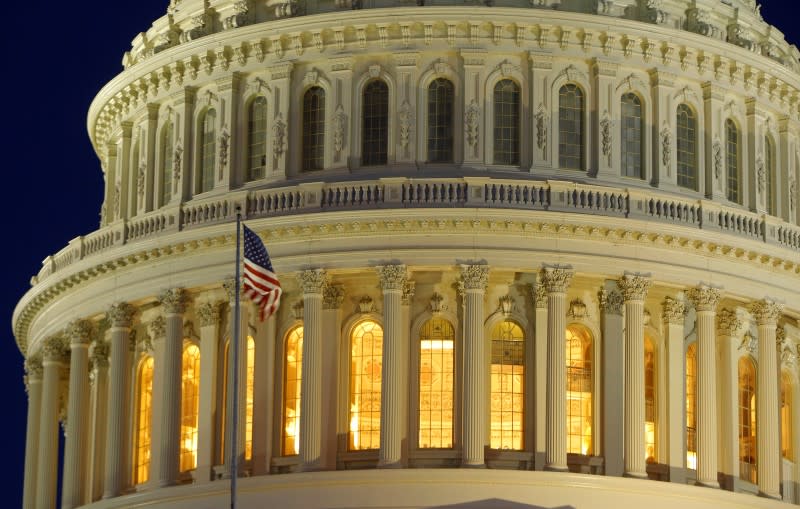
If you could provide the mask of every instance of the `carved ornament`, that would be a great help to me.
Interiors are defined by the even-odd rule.
[[[91,342],[93,330],[91,322],[81,319],[72,321],[68,324],[66,334],[69,339],[70,345],[74,346],[81,345],[87,345]]]
[[[151,321],[148,327],[149,331],[149,335],[152,340],[159,339],[165,337],[166,331],[166,322],[165,318],[161,314]]]
[[[572,271],[565,268],[553,267],[548,267],[543,270],[541,277],[541,281],[549,294],[556,293],[566,293],[574,274]]]
[[[461,276],[460,280],[463,284],[464,290],[476,290],[485,291],[488,285],[488,281],[489,269],[488,265],[480,265],[475,264],[471,265],[461,265]]]
[[[667,296],[662,303],[662,318],[665,323],[672,324],[682,324],[686,313],[686,306],[684,302]]]
[[[304,302],[301,298],[293,304],[291,309],[294,317],[297,320],[304,320]]]
[[[397,264],[393,265],[386,265],[376,267],[381,287],[383,291],[402,291],[408,278],[408,274],[406,266],[403,264]]]
[[[323,269],[313,269],[309,270],[304,270],[298,273],[297,280],[304,294],[322,294],[323,288],[327,281],[327,272]]]
[[[338,309],[340,308],[344,298],[344,289],[342,285],[326,284],[323,289],[323,309]]]
[[[363,314],[371,313],[375,311],[373,300],[370,296],[366,295],[360,299],[358,304],[360,313]]]
[[[750,304],[749,310],[756,320],[759,325],[776,325],[783,311],[783,306],[770,300],[761,300]]]
[[[199,320],[200,327],[214,326],[218,324],[220,320],[220,307],[219,303],[213,303],[207,302],[198,306],[195,312]]]
[[[103,341],[94,341],[90,351],[90,358],[95,369],[100,368],[107,368],[109,364],[109,347],[107,343]]]
[[[112,327],[130,328],[135,311],[133,307],[125,302],[113,304],[108,310],[107,315]]]
[[[409,306],[411,303],[415,294],[415,281],[407,280],[404,285],[401,300],[402,305]]]
[[[720,293],[717,289],[703,285],[689,289],[686,293],[688,299],[693,305],[697,311],[715,311],[720,298]]]
[[[737,336],[744,327],[744,323],[734,309],[724,308],[717,313],[717,329],[719,334],[732,337]]]
[[[184,313],[187,301],[186,292],[181,288],[173,288],[165,291],[160,295],[158,299],[166,314],[180,314]]]
[[[638,275],[625,275],[616,282],[623,296],[625,302],[634,301],[643,301],[646,297],[646,296],[653,281],[649,278]]]

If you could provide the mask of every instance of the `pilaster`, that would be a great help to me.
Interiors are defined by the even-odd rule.
[[[115,179],[116,207],[116,219],[127,219],[129,216],[130,178],[131,141],[132,135],[132,124],[129,122],[122,122],[122,133],[117,160],[119,172]]]
[[[254,362],[253,402],[252,470],[252,475],[264,475],[270,473],[272,453],[273,420],[275,372],[276,318],[274,312],[265,322],[256,322]]]
[[[328,61],[331,68],[329,72],[334,90],[334,97],[332,97],[332,117],[328,123],[332,128],[332,155],[331,159],[333,168],[349,168],[351,156],[356,150],[352,147],[354,119],[351,118],[353,101],[352,95],[353,85],[353,57],[341,57]]]
[[[246,156],[246,151],[234,150],[234,148],[242,146],[242,142],[237,138],[241,130],[235,128],[239,125],[239,100],[240,76],[238,72],[233,72],[216,80],[217,88],[219,94],[220,108],[219,114],[220,122],[217,143],[217,159],[215,181],[215,188],[227,190],[236,188],[244,179],[243,172],[244,162],[238,159]]]
[[[188,200],[193,195],[192,169],[194,149],[194,131],[195,89],[191,87],[186,87],[172,96],[175,110],[174,125],[174,148],[175,154],[173,168],[171,203],[176,204]]]
[[[548,300],[547,291],[540,277],[536,284],[532,289],[535,309],[535,326],[534,349],[535,368],[534,375],[535,397],[532,405],[527,408],[534,408],[535,420],[535,436],[534,440],[535,450],[535,470],[543,470],[545,465],[547,446],[546,434],[547,424],[547,358]]]
[[[529,85],[529,94],[532,114],[530,130],[534,144],[533,150],[531,172],[538,170],[552,170],[556,167],[552,157],[552,143],[558,144],[557,133],[551,133],[551,111],[557,111],[556,105],[550,104],[550,84],[552,80],[553,55],[549,52],[529,51],[531,79]]]
[[[652,184],[660,188],[668,190],[677,190],[677,153],[675,149],[676,142],[675,138],[676,126],[675,121],[677,105],[673,102],[676,75],[665,71],[655,70],[650,72],[651,90],[651,100],[653,104],[653,139],[657,140],[652,151],[654,159]]]
[[[70,352],[69,388],[68,401],[68,414],[63,474],[62,509],[70,509],[84,504],[86,487],[88,438],[86,432],[88,421],[89,377],[88,366],[88,350],[92,332],[91,323],[81,320],[76,320],[68,325],[67,330]]]
[[[464,329],[463,422],[462,465],[466,467],[483,467],[486,436],[485,400],[487,381],[487,371],[485,366],[484,309],[484,297],[488,283],[489,269],[488,265],[461,265],[461,282],[465,302]]]
[[[288,156],[289,151],[288,142],[288,125],[290,112],[291,76],[293,64],[288,62],[268,68],[272,93],[272,99],[269,109],[271,116],[268,126],[269,131],[267,153],[267,172],[266,179],[271,180],[284,180],[287,174]]]
[[[321,460],[322,398],[322,306],[323,288],[327,280],[327,273],[322,269],[303,270],[298,275],[298,282],[302,288],[304,305],[303,316],[304,327],[301,389],[300,436],[300,456],[303,470],[314,470],[318,468]]]
[[[217,371],[220,336],[220,303],[214,302],[206,302],[201,304],[196,308],[195,313],[199,323],[200,347],[200,374],[198,436],[197,465],[194,475],[196,481],[202,483],[211,481],[212,475],[212,469],[216,461],[214,450],[215,435],[214,431],[214,418],[217,396]]]
[[[705,150],[705,178],[699,182],[700,186],[705,188],[704,194],[707,198],[722,202],[727,199],[726,192],[727,179],[725,118],[723,118],[723,104],[725,97],[725,90],[717,86],[712,82],[703,82],[704,118],[704,136],[700,141],[712,150]]]
[[[665,386],[667,402],[665,419],[661,426],[667,427],[666,462],[669,466],[670,481],[675,483],[686,484],[686,440],[685,436],[686,424],[686,397],[685,393],[686,379],[686,358],[684,340],[684,325],[686,310],[686,305],[682,296],[666,297],[662,303],[662,316],[666,361],[666,373]]]
[[[322,328],[323,332],[322,349],[322,423],[333,423],[337,422],[339,373],[341,316],[341,307],[344,297],[344,288],[340,285],[328,283],[323,287],[322,308]],[[323,425],[321,440],[321,468],[328,470],[336,470],[337,438],[337,431],[335,426]],[[387,340],[384,335],[384,345]]]
[[[623,434],[625,410],[623,406],[624,396],[624,348],[623,297],[615,280],[606,280],[598,295],[601,313],[601,323],[603,339],[602,368],[604,375],[602,379],[603,389],[602,408],[602,449],[605,460],[605,474],[611,476],[621,476],[625,473]]]
[[[723,308],[717,315],[718,354],[719,406],[719,469],[721,473],[721,487],[733,491],[735,480],[739,478],[739,467],[738,406],[739,402],[738,385],[738,366],[740,335],[744,325],[743,321],[733,309]]]
[[[464,102],[462,106],[464,112],[463,145],[464,149],[463,158],[464,164],[469,166],[482,165],[486,158],[483,139],[487,135],[483,128],[484,123],[482,118],[486,110],[483,91],[486,74],[486,50],[477,50],[461,49],[461,56],[463,61],[464,89]]]
[[[588,130],[595,138],[592,146],[599,147],[599,151],[594,151],[592,156],[597,159],[588,163],[593,167],[597,168],[597,178],[618,178],[620,174],[620,142],[614,139],[619,138],[619,126],[610,120],[622,118],[619,109],[620,98],[613,88],[617,78],[618,64],[601,59],[595,58],[593,64],[593,74],[594,86],[592,91],[594,95],[593,100],[597,107],[590,122],[599,128]]]
[[[419,58],[419,53],[400,52],[393,55],[393,59],[397,75],[396,111],[398,112],[398,121],[397,138],[389,142],[395,144],[396,163],[400,165],[412,165],[417,158],[416,134],[415,129],[418,112],[415,85],[419,76],[418,62]]]
[[[92,439],[89,442],[89,476],[87,480],[87,494],[86,501],[91,502],[101,499],[103,492],[105,451],[108,422],[107,418],[109,351],[109,346],[102,335],[98,335],[92,344],[90,354],[92,368],[91,377],[91,383],[90,426],[89,435]]]

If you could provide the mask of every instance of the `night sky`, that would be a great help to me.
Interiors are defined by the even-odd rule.
[[[38,272],[45,257],[59,250],[75,237],[97,229],[102,198],[102,172],[86,133],[86,116],[90,102],[103,85],[122,70],[121,60],[132,39],[166,11],[168,0],[141,0],[134,2],[87,0],[72,2],[50,0],[42,2],[20,2],[8,11],[1,31],[3,107],[0,123],[2,148],[0,166],[8,184],[2,204],[6,247],[3,251],[5,290],[1,293],[0,315],[6,318],[0,339],[0,354],[3,364],[0,370],[0,386],[4,391],[2,430],[3,463],[6,469],[3,475],[3,507],[21,507],[27,401],[23,383],[23,359],[17,348],[11,329],[11,315],[18,300],[29,287],[30,277]],[[781,28],[788,40],[800,45],[800,28],[796,23],[794,2],[787,0],[767,0],[762,10],[763,18]]]

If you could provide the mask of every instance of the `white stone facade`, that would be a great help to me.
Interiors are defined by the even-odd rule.
[[[404,5],[388,2],[175,1],[123,58],[125,70],[101,90],[89,110],[88,130],[107,180],[100,227],[47,258],[14,312],[14,334],[26,360],[29,405],[24,492],[26,509],[55,507],[59,419],[66,433],[62,507],[216,507],[225,502],[231,403],[238,398],[243,507],[407,507],[492,507],[492,500],[507,500],[525,507],[674,507],[777,507],[776,499],[800,504],[800,194],[800,54],[744,0],[572,2],[497,2],[492,5]],[[285,291],[278,313],[263,323],[245,301],[241,325],[254,346],[240,345],[240,370],[252,373],[235,396],[226,385],[227,341],[231,334],[236,210],[264,240]],[[420,345],[432,320],[451,325],[450,349],[451,419],[439,447],[423,446],[420,419],[425,376]],[[366,321],[381,327],[374,448],[353,442],[352,335]],[[505,447],[495,447],[493,380],[521,365],[519,435]],[[576,453],[570,430],[572,382],[569,331],[581,331],[589,340],[582,445]],[[285,450],[289,336],[302,325],[302,386],[294,450]],[[181,348],[199,352],[196,435],[183,437]],[[385,85],[381,164],[366,164],[372,118],[364,90],[376,81]],[[524,339],[519,357],[495,348],[494,329],[502,323],[514,324]],[[431,86],[446,81],[453,87],[446,131],[430,104]],[[325,93],[316,141],[305,98],[316,86]],[[497,123],[509,111],[494,92],[500,82],[516,86],[511,125]],[[635,144],[624,99],[639,101]],[[567,112],[562,92],[579,90],[583,106]],[[501,164],[504,136],[513,132],[511,164]],[[139,397],[146,381],[152,396],[144,424]],[[194,440],[192,468],[185,468],[181,451]],[[148,461],[136,451],[146,427]],[[152,361],[152,379],[143,381],[141,362]],[[746,365],[753,365],[752,385],[741,387]],[[758,452],[742,463],[744,444]],[[567,140],[568,122],[579,134]]]

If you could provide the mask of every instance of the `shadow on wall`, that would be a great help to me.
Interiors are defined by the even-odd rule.
[[[453,504],[434,506],[429,507],[428,509],[576,509],[572,506],[567,505],[549,508],[494,498]]]

